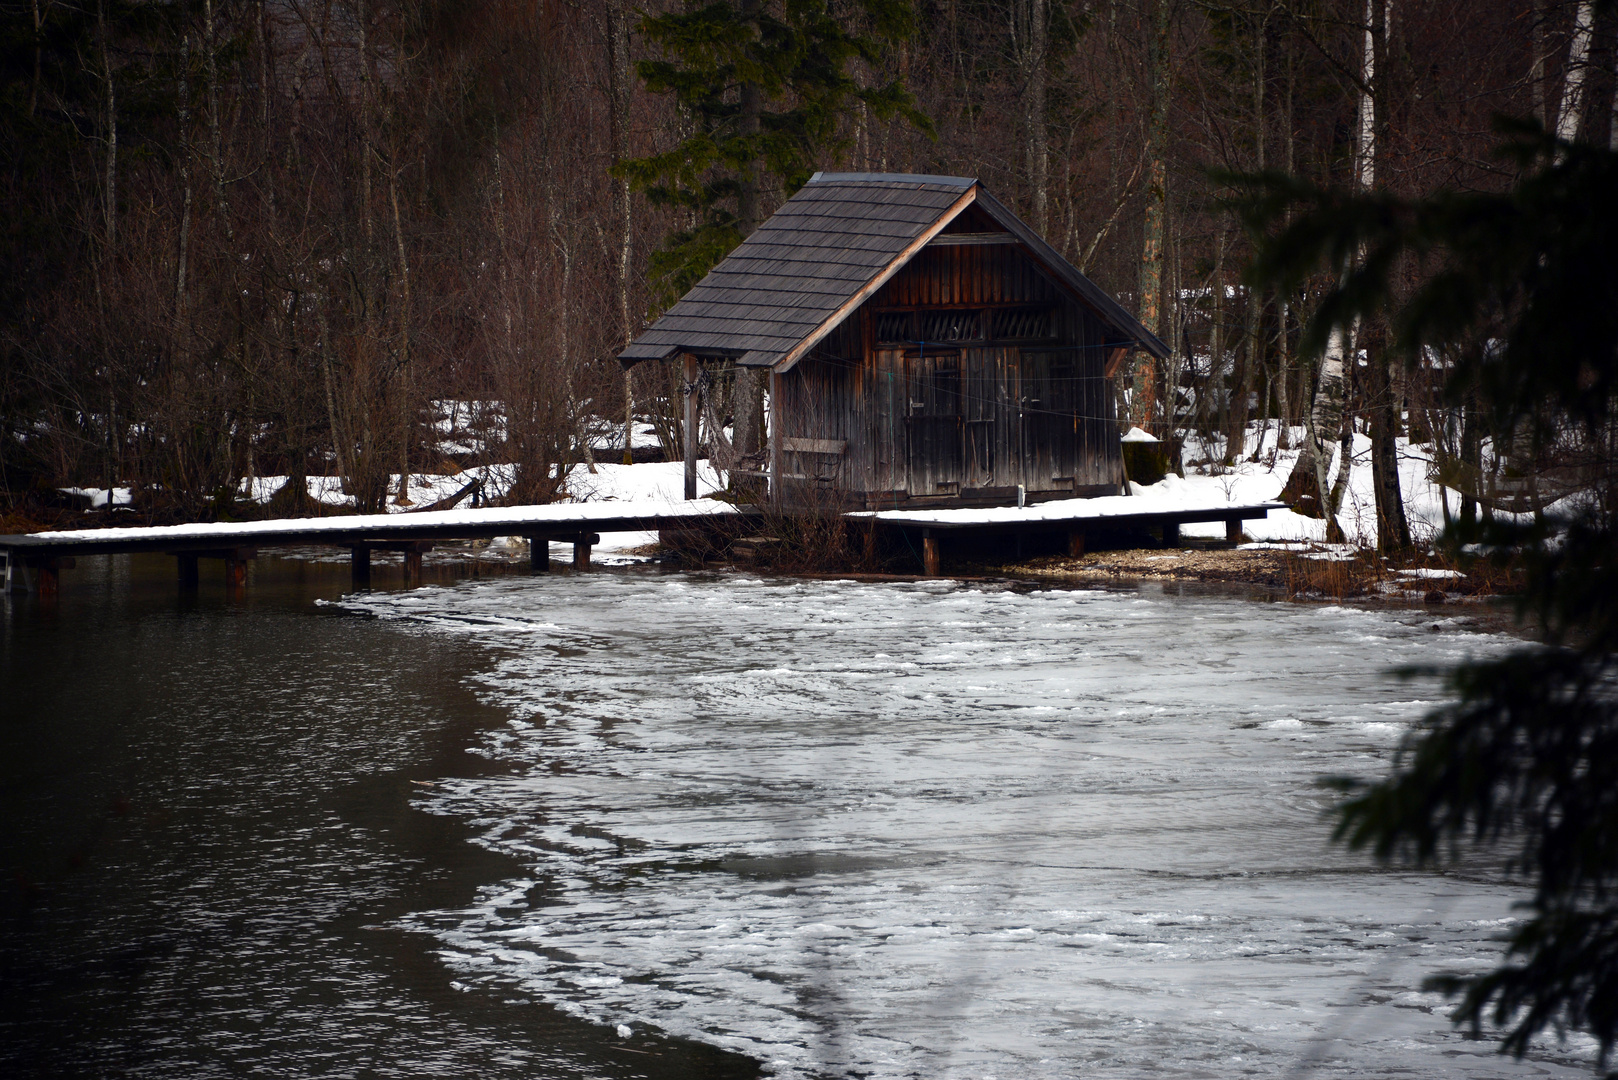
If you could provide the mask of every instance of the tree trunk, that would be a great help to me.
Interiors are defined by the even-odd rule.
[[[1368,419],[1372,448],[1373,486],[1379,550],[1403,550],[1409,548],[1410,537],[1398,470],[1398,406],[1385,334],[1378,327],[1366,329]],[[1364,81],[1370,93],[1361,92],[1361,187],[1369,192],[1375,182],[1377,158],[1381,150],[1380,132],[1386,127],[1388,114],[1386,87],[1388,16],[1391,12],[1391,0],[1367,0],[1368,25],[1365,30]]]
[[[412,364],[410,347],[411,329],[411,277],[402,230],[398,196],[398,169],[390,170],[389,191],[400,284],[400,295],[397,316],[397,334],[399,358],[398,376],[400,437],[399,453],[400,478],[395,501],[397,505],[412,505],[409,495],[410,467],[410,453],[414,424]]]
[[[330,353],[330,328],[324,307],[325,299],[317,296],[313,301],[319,332],[319,351],[324,379],[326,409],[331,432],[335,463],[340,478],[349,477],[349,456],[345,449],[347,438],[345,426],[340,424],[336,400],[335,378]]]
[[[1547,54],[1545,23],[1547,16],[1547,0],[1533,0],[1529,32],[1530,50],[1531,55],[1529,77],[1534,118],[1548,129],[1553,125],[1549,114],[1545,78],[1545,69]]]
[[[178,164],[182,190],[182,208],[178,239],[174,303],[173,343],[176,353],[179,349],[185,315],[185,298],[188,274],[188,250],[193,196],[190,173],[190,149],[187,131],[190,120],[188,78],[190,58],[189,33],[182,35],[182,47],[177,98],[177,114],[179,130]]]
[[[1384,551],[1405,550],[1410,547],[1410,531],[1402,500],[1397,448],[1398,420],[1397,403],[1384,349],[1375,350],[1384,354],[1380,357],[1374,356],[1366,369],[1368,377],[1368,414],[1372,447],[1372,473],[1377,525],[1377,548]]]
[[[611,0],[607,6],[609,53],[609,136],[614,166],[628,157],[628,131],[631,85],[629,24],[630,14],[624,0]],[[619,178],[615,186],[618,216],[617,300],[620,346],[627,346],[634,336],[635,326],[631,314],[630,300],[633,253],[633,206],[628,178]],[[633,369],[626,368],[623,373],[624,417],[623,440],[623,464],[632,464],[634,401]]]
[[[1293,419],[1290,397],[1290,384],[1292,376],[1289,329],[1291,306],[1286,296],[1279,296],[1278,301],[1277,369],[1278,379],[1278,409],[1281,419],[1281,427],[1278,439],[1278,450],[1290,449],[1292,445],[1291,430]],[[1295,168],[1294,154],[1293,103],[1295,84],[1294,60],[1291,35],[1287,35],[1283,54],[1285,61],[1285,76],[1282,119],[1285,154],[1284,170],[1291,176]]]
[[[1215,394],[1219,385],[1225,378],[1225,359],[1224,312],[1225,284],[1223,271],[1226,245],[1225,231],[1221,223],[1216,242],[1212,290],[1212,305],[1210,331],[1210,363],[1205,390],[1206,394]],[[1230,409],[1230,394],[1228,383],[1225,394],[1219,397],[1222,403],[1218,415],[1218,428],[1222,432],[1227,428]]]
[[[1579,133],[1583,111],[1584,89],[1594,23],[1594,0],[1581,0],[1576,13],[1574,31],[1570,44],[1560,108],[1555,128],[1557,139],[1572,142]]]
[[[1256,461],[1262,450],[1269,417],[1269,392],[1264,383],[1266,368],[1263,362],[1263,342],[1262,338],[1264,298],[1258,287],[1250,286],[1247,299],[1246,323],[1247,327],[1247,382],[1259,381],[1261,432],[1251,460]],[[1267,165],[1266,153],[1267,131],[1265,106],[1268,12],[1259,22],[1254,42],[1253,118],[1256,165],[1261,173]],[[1246,397],[1244,393],[1242,412],[1246,412]],[[1242,434],[1245,439],[1245,423]]]
[[[1046,70],[1049,14],[1047,0],[1021,0],[1012,7],[1014,44],[1022,70],[1024,89],[1022,97],[1024,137],[1024,158],[1030,190],[1031,223],[1038,234],[1045,236],[1048,230],[1049,174],[1049,142],[1047,126],[1047,77]]]
[[[761,450],[763,426],[763,398],[767,376],[761,369],[736,367],[735,371],[734,394],[734,447],[737,458],[748,459],[755,457]],[[741,189],[738,201],[739,229],[745,239],[759,225],[761,216],[759,179],[751,163],[741,176]],[[762,109],[762,91],[756,82],[748,81],[741,84],[739,94],[740,114],[737,125],[742,134],[756,136],[760,131],[760,117]],[[740,11],[744,22],[751,26],[759,13],[759,0],[741,0]]]
[[[43,13],[38,0],[32,0],[32,11],[34,36],[32,81],[30,91],[28,110],[28,115],[31,120],[36,112],[42,73]]]
[[[105,89],[105,133],[106,155],[104,173],[104,204],[106,241],[109,255],[117,248],[117,156],[118,144],[116,91],[107,40],[106,11],[106,0],[101,0],[97,8],[98,33]]]
[[[212,0],[204,0],[204,52],[207,87],[210,138],[211,146],[210,163],[213,175],[216,206],[228,244],[234,246],[235,239],[226,196],[224,172],[222,134],[219,119],[219,108]],[[230,263],[234,271],[237,260],[231,258]],[[232,295],[240,295],[235,289]]]
[[[1338,541],[1342,540],[1342,530],[1335,518],[1337,499],[1326,496],[1333,453],[1332,436],[1340,432],[1344,423],[1343,411],[1346,394],[1345,364],[1348,347],[1348,333],[1344,327],[1333,327],[1321,359],[1319,375],[1309,426],[1309,444],[1307,451],[1314,469],[1315,491],[1321,498],[1321,513],[1326,519],[1328,540]],[[1340,467],[1346,481],[1346,471],[1351,465],[1351,454],[1346,449]],[[1346,444],[1351,451],[1351,441]]]
[[[1148,39],[1148,64],[1150,83],[1150,112],[1147,129],[1148,173],[1138,305],[1142,327],[1154,334],[1159,334],[1166,205],[1166,166],[1170,80],[1170,0],[1153,0],[1152,21]],[[1130,409],[1131,421],[1150,433],[1158,434],[1156,391],[1157,374],[1155,360],[1149,352],[1137,349]]]
[[[1469,400],[1462,405],[1462,424],[1460,438],[1460,458],[1462,465],[1462,484],[1459,517],[1464,526],[1476,525],[1478,506],[1476,498],[1477,478],[1481,477],[1481,432],[1478,407]]]

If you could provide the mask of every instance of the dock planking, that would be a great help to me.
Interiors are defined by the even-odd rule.
[[[554,504],[424,512],[57,531],[0,536],[11,589],[20,584],[16,569],[30,570],[40,593],[55,591],[59,570],[71,568],[77,555],[160,553],[175,555],[182,587],[197,584],[197,559],[224,559],[228,586],[239,587],[245,582],[246,564],[260,548],[319,545],[351,549],[355,584],[368,583],[372,551],[403,551],[408,581],[419,582],[422,553],[435,543],[520,535],[532,541],[574,543],[574,567],[588,569],[590,549],[604,532],[637,532],[689,527],[756,512],[711,499]],[[534,545],[533,569],[547,570],[549,561],[542,542]]]
[[[0,536],[0,556],[6,565],[8,589],[19,584],[16,569],[29,569],[39,592],[54,592],[59,570],[71,568],[76,555],[162,553],[175,556],[182,588],[198,584],[198,559],[224,559],[227,585],[240,588],[246,581],[246,563],[263,547],[322,545],[350,549],[355,585],[369,584],[372,551],[403,551],[408,583],[420,583],[422,554],[435,543],[517,535],[534,542],[533,571],[548,570],[547,542],[573,543],[575,569],[589,568],[590,550],[603,533],[665,530],[706,526],[761,515],[761,511],[708,499],[697,500],[584,503],[413,513],[57,531]],[[1019,507],[861,512],[848,515],[849,519],[873,521],[881,527],[921,533],[924,572],[935,577],[940,573],[940,543],[944,536],[1007,535],[1057,531],[1067,533],[1070,554],[1082,554],[1087,528],[1159,528],[1166,543],[1176,542],[1181,524],[1225,521],[1229,541],[1240,539],[1242,521],[1260,519],[1283,503],[1182,505],[1166,506],[1152,498],[1107,496]]]

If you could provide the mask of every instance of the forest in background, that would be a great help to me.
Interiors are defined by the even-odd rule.
[[[623,0],[185,0],[3,0],[0,288],[0,511],[37,521],[60,486],[130,487],[141,520],[202,520],[234,513],[243,478],[289,475],[277,513],[310,513],[302,477],[337,475],[362,510],[396,499],[389,476],[447,468],[433,427],[436,401],[499,401],[501,429],[483,452],[517,466],[508,501],[548,501],[603,427],[633,410],[677,440],[679,388],[669,370],[645,364],[626,378],[613,355],[677,293],[677,284],[778,205],[812,168],[975,175],[1175,350],[1164,370],[1138,366],[1129,390],[1131,419],[1162,431],[1224,432],[1227,459],[1252,420],[1315,421],[1315,443],[1327,447],[1357,423],[1389,461],[1398,437],[1436,441],[1453,483],[1487,503],[1504,489],[1484,471],[1533,475],[1465,401],[1438,400],[1445,356],[1408,369],[1389,354],[1386,328],[1367,324],[1314,359],[1299,350],[1301,329],[1334,280],[1323,276],[1285,294],[1243,284],[1252,241],[1229,206],[1231,175],[1277,169],[1315,182],[1417,197],[1441,190],[1507,191],[1522,167],[1495,154],[1494,114],[1530,117],[1567,138],[1618,146],[1614,70],[1618,17],[1583,0],[1464,5],[1442,0],[914,0],[766,0],[635,6]],[[794,72],[717,63],[677,22],[706,14],[743,52],[772,33],[797,48]],[[731,155],[692,156],[747,116],[752,92],[756,142]],[[1306,509],[1322,487],[1301,469],[1288,493]]]

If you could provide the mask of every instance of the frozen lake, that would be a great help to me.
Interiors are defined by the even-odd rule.
[[[488,769],[417,786],[416,807],[471,825],[478,844],[514,859],[523,873],[483,883],[470,905],[420,908],[391,924],[432,938],[449,979],[467,994],[543,1003],[610,1027],[678,1036],[747,1053],[781,1074],[916,1077],[1588,1076],[1587,1045],[1547,1046],[1519,1064],[1449,1030],[1442,998],[1416,990],[1426,974],[1492,965],[1515,892],[1484,871],[1448,877],[1384,871],[1328,845],[1322,774],[1377,775],[1407,727],[1438,699],[1437,680],[1390,678],[1395,665],[1449,663],[1508,644],[1449,617],[1121,591],[1027,591],[946,583],[878,584],[627,573],[489,581],[341,599],[340,610],[377,616],[414,637],[487,647],[490,659],[471,686],[509,720],[476,736]]]

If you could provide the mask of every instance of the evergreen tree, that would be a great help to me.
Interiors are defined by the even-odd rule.
[[[796,191],[819,166],[834,161],[850,142],[850,117],[862,107],[879,121],[900,117],[928,132],[931,126],[899,79],[863,88],[851,70],[856,61],[881,71],[886,50],[914,32],[914,12],[908,0],[854,0],[841,17],[826,0],[687,0],[681,10],[643,18],[640,31],[664,56],[637,64],[639,75],[651,92],[673,95],[688,125],[686,137],[666,152],[622,163],[617,170],[656,203],[682,209],[690,224],[672,233],[651,261],[652,274],[662,285],[662,302],[671,302],[695,284],[760,222],[764,200]]]
[[[1433,713],[1402,747],[1390,776],[1370,786],[1338,781],[1353,796],[1341,806],[1337,837],[1387,860],[1442,866],[1477,850],[1504,854],[1507,869],[1533,890],[1498,968],[1478,976],[1440,976],[1429,983],[1461,998],[1453,1020],[1479,1031],[1486,1022],[1501,1027],[1501,1049],[1519,1055],[1545,1030],[1588,1032],[1598,1040],[1603,1067],[1618,1043],[1618,259],[1618,151],[1554,137],[1537,123],[1501,122],[1520,181],[1506,194],[1448,192],[1420,200],[1325,190],[1280,176],[1246,178],[1248,219],[1261,230],[1298,215],[1263,243],[1253,277],[1290,289],[1314,268],[1343,266],[1351,254],[1364,254],[1320,307],[1304,343],[1319,355],[1332,333],[1356,320],[1391,312],[1397,346],[1406,357],[1460,356],[1447,390],[1454,396],[1477,395],[1497,441],[1528,442],[1537,456],[1558,458],[1581,489],[1534,523],[1456,524],[1446,538],[1456,547],[1473,542],[1516,558],[1527,572],[1519,612],[1543,640],[1500,659],[1465,665],[1451,675],[1458,701]],[[1419,283],[1408,295],[1398,290],[1398,278],[1409,269]]]

